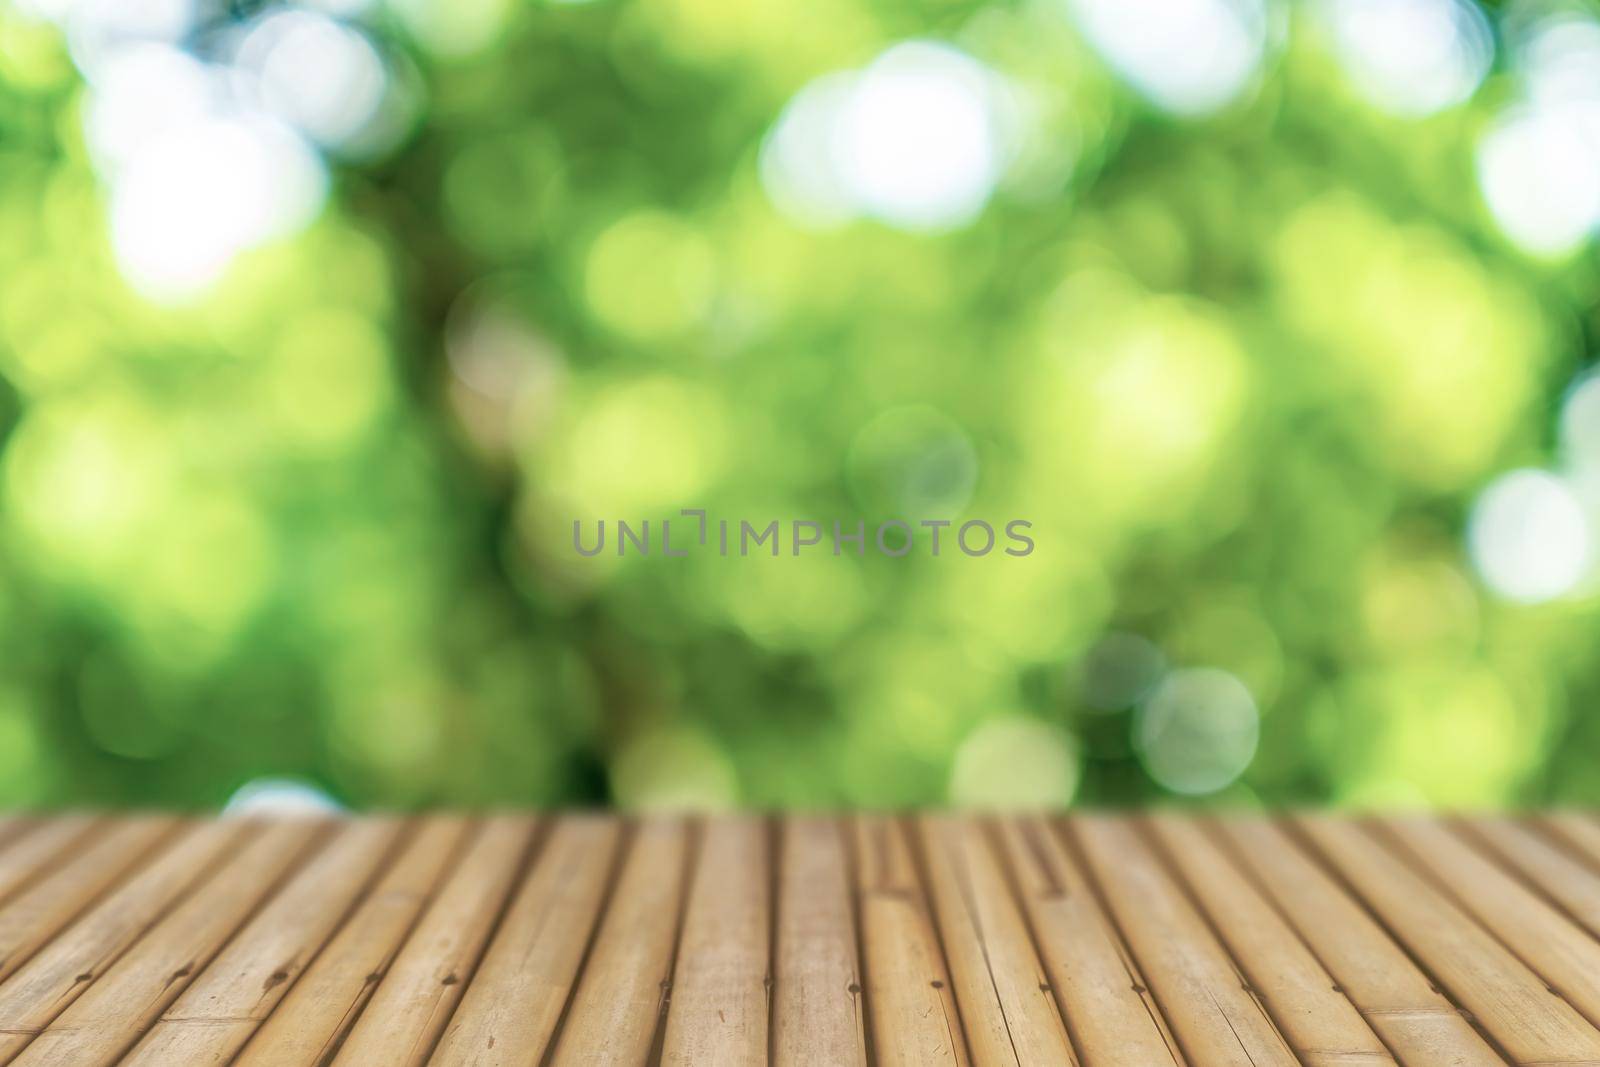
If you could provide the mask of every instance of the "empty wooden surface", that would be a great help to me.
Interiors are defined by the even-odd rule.
[[[1071,1067],[1384,1067],[1600,1067],[1600,821],[1584,812],[1521,817],[1360,819],[1325,816],[1070,815],[645,816],[504,813],[297,819],[69,815],[0,817],[0,1065],[526,1065],[687,1065]]]

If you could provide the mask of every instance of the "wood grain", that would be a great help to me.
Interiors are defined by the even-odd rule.
[[[741,816],[715,820],[704,831],[678,947],[662,1061],[668,1067],[733,1067],[765,1060],[768,1048],[768,1006],[771,884],[768,831],[763,819]]]
[[[331,828],[319,821],[300,820],[240,827],[249,841],[216,875],[153,926],[141,940],[86,989],[29,1044],[15,1062],[26,1067],[97,1067],[115,1062],[206,966],[256,907],[274,891],[291,868],[327,837]]]
[[[326,947],[307,967],[233,1063],[237,1067],[282,1067],[325,1062],[334,1053],[386,973],[471,828],[467,820],[456,816],[433,816],[425,819],[395,861],[351,912]]]
[[[0,1037],[0,1062],[9,1062],[36,1034],[101,977],[127,948],[142,935],[186,892],[210,875],[242,837],[245,828],[237,823],[215,822],[188,829],[182,837],[53,938],[0,986],[0,1017],[8,1022]]]
[[[975,1063],[1051,1067],[1078,1063],[1027,925],[984,828],[973,819],[941,816],[918,819],[918,831],[943,949],[947,958],[970,1049]]]
[[[1354,1062],[1393,1066],[1393,1057],[1337,984],[1285,921],[1221,849],[1204,824],[1195,819],[1166,815],[1149,820],[1171,866],[1178,872],[1254,990],[1272,989],[1266,1007],[1298,1058],[1309,1067],[1333,1067]]]
[[[0,816],[0,1063],[29,1067],[264,1067],[576,1067],[760,1067],[1386,1067],[1600,1067],[1600,822],[1585,814],[1416,818],[911,813],[823,816],[440,813],[411,816],[220,819],[161,814]]]
[[[405,1067],[425,1063],[463,994],[495,921],[499,917],[530,842],[535,821],[526,816],[506,815],[492,818],[480,829],[395,961],[388,968],[334,1062],[345,1065],[381,1064]]]
[[[11,841],[0,853],[0,903],[8,900],[29,884],[45,876],[69,855],[85,846],[93,835],[101,833],[109,827],[109,822],[82,813],[63,816],[25,826],[19,839]]]
[[[1298,1061],[1233,962],[1164,868],[1131,817],[1091,816],[1072,821],[1093,875],[1100,883],[1121,930],[1155,992],[1156,999],[1186,1055],[1192,1062],[1243,1067],[1295,1067]]]
[[[902,823],[886,816],[864,816],[854,820],[855,865],[867,1001],[876,1062],[885,1067],[932,1067],[939,1064],[964,1066],[969,1062],[965,1037],[946,965]]]
[[[121,821],[79,847],[71,847],[60,863],[21,889],[0,909],[0,980],[9,978],[87,906],[161,850],[180,830],[180,820],[165,816],[141,816]]]
[[[1323,817],[1302,817],[1295,822],[1311,843],[1338,869],[1372,910],[1425,968],[1474,1015],[1480,1024],[1517,1063],[1600,1061],[1600,1032],[1432,882],[1417,873],[1362,826]]]
[[[1401,854],[1410,856],[1446,894],[1504,944],[1558,994],[1592,1022],[1600,1019],[1600,946],[1560,910],[1472,846],[1464,838],[1435,820],[1413,817],[1379,822],[1384,838],[1392,840]]]
[[[620,821],[610,816],[563,816],[549,833],[522,888],[511,904],[430,1062],[436,1065],[472,1065],[476,1067],[507,1067],[541,1063],[577,980],[596,921],[607,900],[607,880],[612,871],[622,831]]]
[[[1049,980],[1075,1042],[1086,1063],[1111,1067],[1170,1067],[1184,1062],[1143,978],[1075,859],[1043,818],[1028,816],[1001,820],[998,831]]]
[[[1525,879],[1562,908],[1574,920],[1595,936],[1600,937],[1600,871],[1586,864],[1524,820],[1507,817],[1483,817],[1457,823],[1454,827],[1498,859],[1505,869]]]
[[[649,1053],[668,999],[686,875],[691,853],[690,829],[685,819],[665,816],[648,819],[638,826],[572,1004],[552,1062],[559,1067],[603,1067],[642,1064]]]
[[[817,816],[786,819],[780,831],[782,841],[775,922],[776,958],[773,1059],[775,1067],[805,1067],[820,1063],[849,1067],[865,1067],[867,1059],[859,953],[850,885],[846,842],[838,822]]]
[[[1273,821],[1254,817],[1219,820],[1215,825],[1237,861],[1275,905],[1382,1040],[1403,1064],[1427,1067],[1491,1067],[1505,1062],[1357,899],[1349,895],[1336,880]],[[1276,982],[1262,987],[1275,992]]]
[[[378,818],[354,822],[343,828],[225,947],[162,1015],[122,1062],[143,1067],[198,1066],[230,1062],[330,937],[391,852],[405,827],[398,819]]]

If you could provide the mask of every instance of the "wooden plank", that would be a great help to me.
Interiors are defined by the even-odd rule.
[[[1093,876],[1098,879],[1125,940],[1155,993],[1156,999],[1188,1059],[1195,1064],[1246,1067],[1298,1067],[1295,1056],[1230,959],[1178,888],[1129,818],[1113,816],[1087,816],[1071,820],[1070,829],[1075,832]]]
[[[249,822],[239,827],[249,840],[215,877],[171,911],[37,1036],[14,1062],[20,1067],[100,1067],[115,1062],[201,970],[310,846],[325,837],[328,827],[319,821],[299,820],[270,823]]]
[[[1566,844],[1593,866],[1600,866],[1600,822],[1591,813],[1571,811],[1550,812],[1540,817],[1539,823],[1555,837]]]
[[[45,826],[73,817],[69,812],[57,815],[44,817],[33,815],[0,815],[0,855],[9,849],[23,838]]]
[[[1395,1065],[1395,1060],[1344,993],[1293,930],[1231,861],[1197,818],[1161,815],[1148,820],[1171,865],[1179,874],[1254,989],[1266,993],[1265,1005],[1295,1054],[1308,1067],[1336,1067],[1347,1064]]]
[[[166,816],[141,816],[120,820],[106,833],[92,838],[81,848],[74,845],[62,863],[26,887],[0,909],[0,979],[8,978],[19,970],[36,952],[95,900],[166,845],[180,830],[179,820]]]
[[[1077,1047],[1090,1067],[1180,1067],[1184,1063],[1142,977],[1076,863],[1042,817],[1028,816],[1000,819],[999,829],[1004,851],[1053,990]]]
[[[461,815],[427,816],[393,863],[350,914],[321,954],[310,964],[235,1059],[234,1067],[311,1067],[327,1062],[384,976],[474,825]]]
[[[1379,820],[1380,837],[1392,839],[1424,866],[1439,886],[1549,985],[1592,1023],[1600,1019],[1600,945],[1563,913],[1435,819],[1414,817]]]
[[[621,821],[606,815],[563,815],[556,820],[534,861],[528,877],[508,909],[430,1061],[436,1067],[506,1067],[541,1063],[578,977],[580,963],[606,896],[605,891],[621,834]]]
[[[1569,916],[1595,936],[1600,937],[1600,873],[1524,821],[1507,817],[1478,817],[1461,822],[1459,829],[1500,860],[1508,868],[1537,887],[1563,908]]]
[[[1294,823],[1353,887],[1391,931],[1517,1063],[1600,1061],[1600,1035],[1564,1000],[1555,994],[1530,970],[1448,898],[1365,831],[1349,822],[1305,815]]]
[[[971,818],[942,816],[919,818],[917,828],[938,927],[970,1050],[976,1063],[1050,1067],[1078,1063],[1027,926],[983,826]]]
[[[11,815],[0,815],[0,850],[4,850],[23,836],[51,819],[25,814],[13,814]]]
[[[557,1067],[595,1067],[642,1064],[649,1052],[667,1001],[690,850],[689,828],[682,818],[661,816],[644,819],[637,828],[551,1061]]]
[[[341,826],[333,839],[274,896],[185,990],[122,1062],[141,1067],[196,1067],[230,1062],[313,959],[390,855],[406,827],[398,818],[363,818]]]
[[[1380,1038],[1407,1067],[1493,1067],[1504,1063],[1456,1008],[1432,984],[1388,933],[1279,827],[1267,819],[1231,817],[1217,823],[1236,860],[1255,877],[1256,884],[1269,896]]]
[[[704,828],[677,953],[661,1063],[670,1067],[732,1067],[765,1061],[768,1049],[768,1008],[771,887],[768,828],[763,818],[731,815],[710,820]]]
[[[812,1067],[819,1064],[865,1067],[867,1060],[856,924],[852,909],[845,841],[836,820],[814,817],[791,817],[782,822],[776,925],[776,970],[773,1009],[773,1067]]]
[[[888,817],[651,819],[630,828],[609,815],[557,816],[538,834],[532,816],[199,823],[164,816],[0,818],[0,1065],[27,1067],[428,1064],[543,1067],[597,1064],[957,1065],[1083,1064],[1087,1067],[1455,1067],[1600,1065],[1600,822],[1576,812],[1531,819],[1198,819],[1170,814],[1129,817]]]
[[[409,1067],[425,1063],[462,995],[520,869],[536,824],[532,817],[503,814],[487,819],[377,988],[333,1062],[352,1067],[375,1064]]]
[[[883,816],[857,817],[852,826],[868,1012],[875,1058],[880,1067],[928,1067],[939,1064],[967,1065],[969,1054],[942,953],[903,827],[894,819]]]
[[[51,871],[69,856],[87,847],[92,837],[107,831],[112,826],[110,822],[88,814],[77,813],[42,820],[0,853],[0,903],[8,900],[24,888]]]
[[[177,841],[113,890],[34,954],[15,974],[0,985],[0,1063],[8,1062],[42,1029],[73,1002],[93,982],[182,895],[211,875],[241,838],[241,826],[231,823],[210,822],[186,828]]]

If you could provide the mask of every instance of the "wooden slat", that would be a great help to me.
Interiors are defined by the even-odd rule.
[[[326,836],[327,826],[320,822],[297,820],[267,825],[247,824],[240,829],[251,839],[202,890],[191,895],[157,924],[27,1046],[15,1063],[20,1067],[98,1067],[115,1062],[208,963],[288,870],[291,862],[301,858],[308,846]]]
[[[1516,872],[1561,906],[1569,916],[1595,936],[1600,937],[1600,872],[1575,857],[1564,848],[1523,821],[1507,817],[1483,817],[1465,821],[1459,829],[1497,857],[1506,868]]]
[[[685,914],[672,985],[662,1061],[668,1067],[731,1067],[765,1061],[768,1049],[768,1006],[771,884],[769,872],[768,830],[763,819],[746,816],[718,818],[705,827]]]
[[[440,1067],[497,1067],[541,1063],[577,979],[581,960],[606,896],[606,883],[618,845],[622,826],[615,817],[594,815],[560,816],[535,858],[527,880],[511,904],[429,1063]]]
[[[84,826],[94,823],[93,817],[80,813],[64,813],[54,816],[44,817],[21,815],[0,815],[0,869],[3,869],[3,858],[5,853],[18,844],[26,837],[46,827],[58,824],[68,820],[73,820]]]
[[[1563,841],[1590,864],[1600,866],[1600,821],[1591,813],[1567,811],[1548,813],[1539,819],[1540,824],[1559,840]]]
[[[868,1009],[875,1061],[883,1067],[918,1067],[969,1063],[966,1044],[947,969],[902,825],[886,816],[862,816],[853,823],[858,902]]]
[[[1248,1067],[1295,1067],[1298,1061],[1229,958],[1164,869],[1131,820],[1125,817],[1091,816],[1071,820],[1092,873],[1100,883],[1122,933],[1156,995],[1156,999],[1187,1057],[1196,1064]]]
[[[1442,889],[1592,1023],[1600,1019],[1600,944],[1585,934],[1571,919],[1436,820],[1420,818],[1382,820],[1381,829],[1422,861]]]
[[[632,823],[602,815],[210,821],[159,815],[0,817],[0,1064],[16,1067],[366,1066],[755,1065],[1049,1067],[1600,1067],[1600,822],[1582,812],[1518,818],[1208,818],[1168,813],[1135,816],[655,817]]]
[[[983,827],[973,819],[944,816],[919,818],[917,825],[938,926],[970,1050],[975,1063],[1051,1067],[1078,1063],[1027,927]]]
[[[407,1067],[424,1064],[473,975],[473,969],[510,890],[528,846],[535,822],[527,816],[503,815],[487,820],[379,985],[333,1062],[350,1067],[373,1064]]]
[[[560,1067],[642,1064],[651,1047],[666,1004],[690,850],[689,828],[681,818],[657,817],[644,820],[635,831],[622,871],[560,1036],[552,1063]]]
[[[349,823],[246,925],[176,1000],[122,1062],[141,1067],[199,1067],[230,1062],[312,960],[390,854],[405,827],[398,819],[372,818]]]
[[[65,816],[58,816],[47,819],[24,815],[0,815],[0,851],[4,850],[24,836],[48,822]]]
[[[0,986],[0,1018],[5,1024],[0,1034],[0,1063],[9,1062],[39,1030],[61,1013],[183,894],[211,873],[218,862],[239,842],[241,828],[238,824],[215,822],[192,828],[153,861],[115,889],[55,937]]]
[[[1179,872],[1232,956],[1256,990],[1272,990],[1265,1004],[1293,1051],[1307,1067],[1337,1067],[1349,1064],[1395,1065],[1395,1060],[1357,1010],[1296,934],[1229,859],[1198,820],[1189,817],[1157,816],[1149,821],[1172,867]]]
[[[109,823],[88,814],[71,814],[44,821],[24,833],[22,837],[0,852],[0,902],[6,901],[22,889],[45,875],[67,857],[87,846],[92,837],[109,829]]]
[[[773,1011],[773,1067],[809,1067],[816,1064],[865,1067],[867,1061],[856,926],[851,901],[845,839],[838,824],[830,818],[796,817],[783,821],[776,926],[776,972]]]
[[[1074,859],[1041,817],[1002,819],[1000,829],[1004,849],[1054,993],[1088,1067],[1181,1067],[1182,1059],[1144,981]]]
[[[1217,823],[1233,854],[1284,915],[1377,1034],[1407,1067],[1493,1067],[1504,1063],[1449,1000],[1439,993],[1390,935],[1277,825],[1265,818],[1232,818]]]
[[[52,939],[58,931],[132,869],[153,856],[178,831],[179,821],[168,816],[146,816],[121,820],[106,833],[92,839],[82,848],[74,848],[61,864],[24,889],[0,909],[0,979],[10,978],[42,946]]]
[[[1600,1061],[1600,1034],[1513,955],[1427,880],[1418,875],[1361,827],[1323,817],[1301,817],[1295,821],[1307,838],[1335,866],[1399,940],[1468,1009],[1495,1041],[1519,1063]]]
[[[311,1067],[324,1063],[334,1051],[385,974],[472,827],[468,820],[458,816],[428,816],[397,858],[292,987],[233,1062],[236,1067]]]

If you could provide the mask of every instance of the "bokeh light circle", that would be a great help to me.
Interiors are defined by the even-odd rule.
[[[905,230],[935,232],[966,226],[983,210],[999,182],[1007,158],[1010,87],[998,74],[971,56],[945,43],[917,40],[894,45],[861,70],[828,74],[807,85],[791,100],[764,141],[759,165],[763,184],[777,207],[799,223],[825,228],[862,215]]]
[[[1080,665],[1080,690],[1085,705],[1092,710],[1106,712],[1124,710],[1137,704],[1159,683],[1166,669],[1165,656],[1152,642],[1134,633],[1113,632],[1105,635],[1085,654]]]
[[[1324,0],[1319,9],[1330,27],[1339,58],[1359,91],[1383,110],[1408,118],[1420,118],[1468,100],[1482,82],[1494,59],[1493,37],[1486,17],[1471,0]]]
[[[1057,809],[1067,805],[1075,792],[1080,772],[1076,747],[1064,732],[1041,721],[1017,715],[993,718],[979,725],[962,741],[954,762],[949,789],[951,802],[957,806],[1002,809],[1032,808]]]
[[[947,45],[911,41],[888,50],[865,69],[852,92],[837,135],[846,183],[864,214],[913,230],[950,228],[967,223],[983,209],[998,180],[1001,168],[1001,139],[992,74],[969,56]]]
[[[298,816],[315,817],[340,813],[344,808],[325,791],[307,782],[293,778],[267,777],[252,780],[242,785],[232,794],[223,807],[223,814],[230,816],[270,816],[277,818]]]
[[[1201,115],[1220,109],[1240,97],[1250,85],[1262,61],[1266,42],[1266,7],[1262,0],[1068,0],[1072,14],[1085,36],[1116,72],[1159,108],[1178,115]]]
[[[364,34],[331,18],[310,11],[287,10],[271,13],[254,24],[242,39],[234,59],[238,67],[254,75],[261,100],[270,112],[324,147],[337,148],[356,141],[378,115],[389,86],[383,58]]]
[[[1582,504],[1567,481],[1545,471],[1526,469],[1509,472],[1492,483],[1477,500],[1469,520],[1468,543],[1474,565],[1485,583],[1498,595],[1517,602],[1535,603],[1551,600],[1570,592],[1587,573],[1592,557],[1592,533]]]
[[[1187,668],[1170,673],[1137,710],[1134,723],[1134,746],[1147,773],[1162,787],[1187,796],[1215,793],[1233,783],[1248,767],[1255,754],[1259,735],[1259,714],[1253,697],[1243,683],[1231,673],[1216,668]]]
[[[1529,108],[1509,114],[1486,133],[1479,146],[1477,161],[1481,190],[1492,215],[1509,237],[1529,252],[1552,257],[1568,253],[1580,244],[1600,221],[1600,145],[1566,114],[1547,108]]]
[[[1587,470],[1600,470],[1600,375],[1587,374],[1572,385],[1563,401],[1560,414],[1560,438],[1562,447],[1568,461]]]
[[[618,802],[626,808],[654,810],[700,810],[728,808],[739,798],[736,776],[725,752],[705,733],[689,727],[665,727],[636,734],[610,762],[611,787]]]
[[[240,251],[303,227],[322,206],[327,180],[321,161],[287,128],[264,118],[231,117],[187,124],[147,143],[124,167],[113,190],[111,209],[112,240],[119,263],[136,288],[157,300],[181,300],[197,296],[215,282]]]

